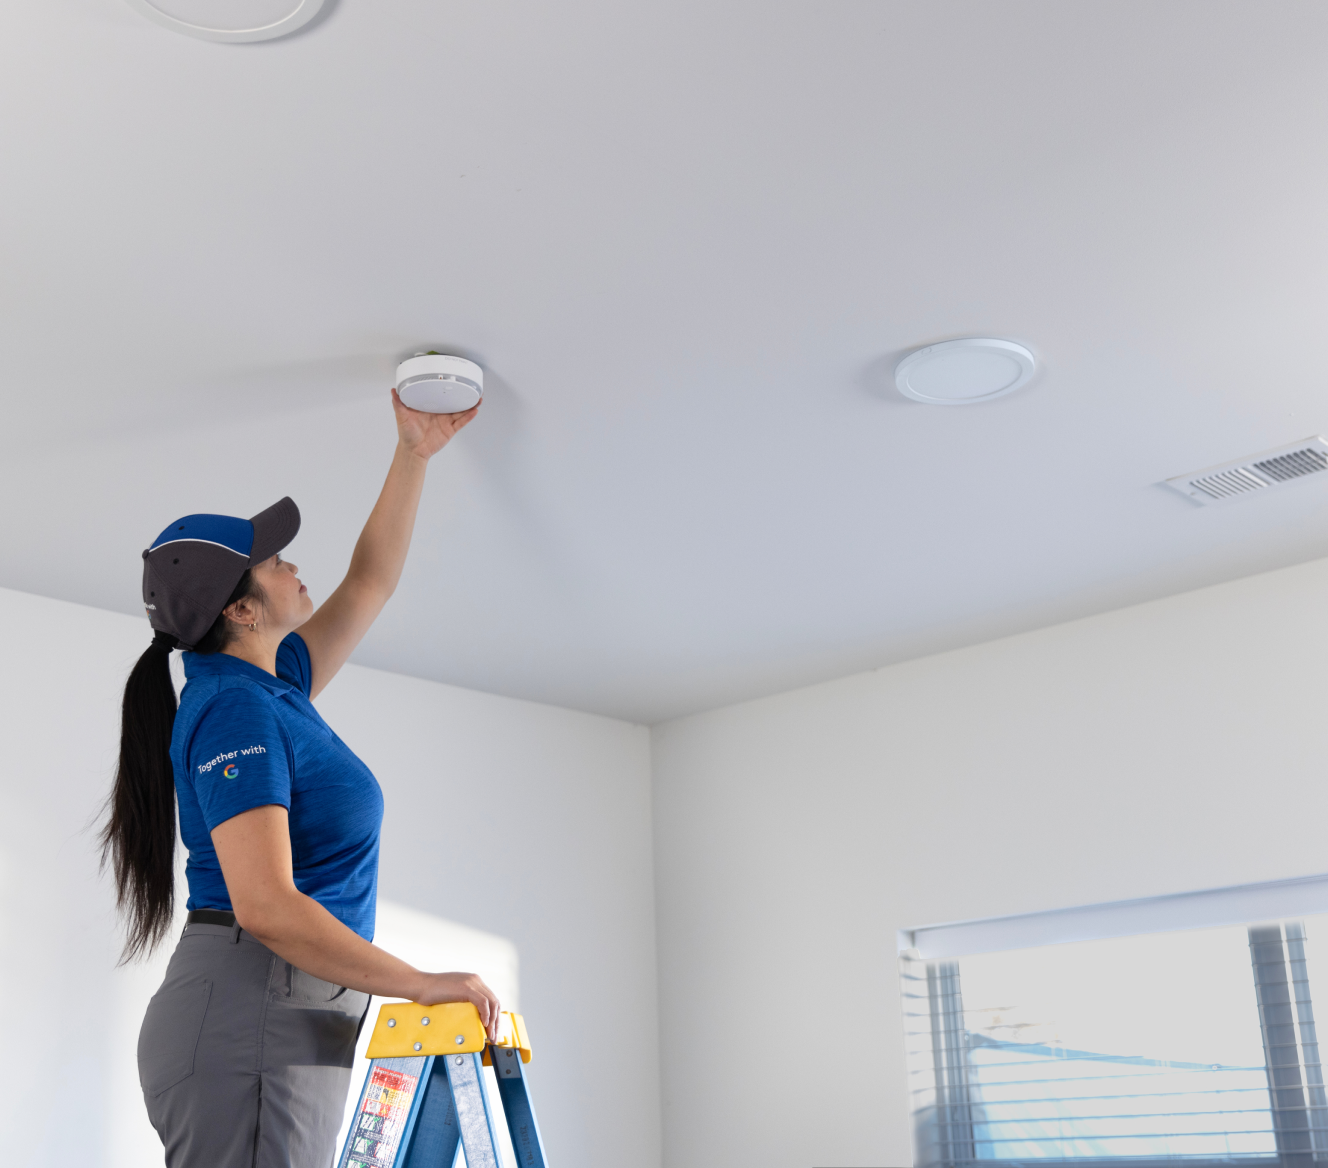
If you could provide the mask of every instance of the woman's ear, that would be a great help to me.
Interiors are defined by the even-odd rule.
[[[223,613],[230,622],[247,627],[258,620],[257,614],[250,598],[246,597],[228,606]]]

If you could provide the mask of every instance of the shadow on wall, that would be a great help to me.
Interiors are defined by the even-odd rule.
[[[496,993],[505,1009],[519,1010],[518,956],[515,945],[506,939],[388,901],[378,901],[375,943],[416,967],[431,971],[459,970],[478,973]],[[117,1065],[112,1078],[110,1163],[116,1168],[138,1168],[163,1161],[161,1143],[147,1119],[137,1079],[136,1054],[138,1030],[149,999],[162,982],[174,944],[172,940],[161,946],[149,961],[116,969],[115,1035],[112,1040]],[[374,1017],[385,999],[374,997],[357,1049],[346,1110],[336,1148],[340,1151],[368,1064],[364,1057]]]

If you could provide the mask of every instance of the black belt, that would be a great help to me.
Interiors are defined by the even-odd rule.
[[[207,909],[189,911],[186,920],[186,924],[201,924],[218,925],[233,929],[236,922],[234,913],[227,911]]]

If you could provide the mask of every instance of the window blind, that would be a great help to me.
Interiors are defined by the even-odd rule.
[[[917,1160],[920,1168],[955,1168],[982,1163],[1105,1166],[1260,1164],[1304,1168],[1328,1166],[1328,1111],[1313,1012],[1313,962],[1303,921],[1127,938],[946,959],[905,953],[901,962]]]

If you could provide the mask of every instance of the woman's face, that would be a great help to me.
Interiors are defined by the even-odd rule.
[[[314,606],[305,586],[299,581],[297,565],[276,555],[252,568],[254,578],[266,595],[267,601],[261,613],[261,622],[271,631],[280,632],[283,636],[306,622],[313,613]]]

